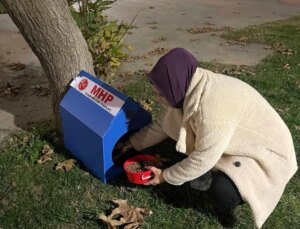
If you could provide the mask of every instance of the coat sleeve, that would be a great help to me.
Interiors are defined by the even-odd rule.
[[[166,133],[164,131],[162,127],[162,122],[164,115],[163,113],[156,121],[146,126],[128,138],[130,142],[136,150],[140,151],[144,149],[159,143],[164,140],[168,137]]]
[[[196,124],[195,143],[195,150],[186,158],[172,166],[164,170],[163,173],[164,179],[169,183],[175,185],[180,185],[184,183],[197,178],[201,176],[213,168],[217,163],[228,146],[236,128],[236,124],[228,121],[213,122],[205,123],[201,120],[200,120],[194,124]]]

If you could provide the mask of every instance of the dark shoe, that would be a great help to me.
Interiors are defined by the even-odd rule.
[[[232,228],[234,226],[235,222],[235,218],[233,210],[224,208],[215,208],[215,213],[218,220],[222,226],[228,228]]]

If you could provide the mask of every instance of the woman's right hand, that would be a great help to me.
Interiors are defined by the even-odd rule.
[[[128,150],[133,148],[133,147],[129,140],[124,141],[126,142],[121,142],[116,145],[121,149],[122,154],[123,153],[126,153]],[[119,146],[117,145],[120,144]]]

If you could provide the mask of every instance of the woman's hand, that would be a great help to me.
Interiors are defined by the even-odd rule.
[[[155,167],[150,167],[149,170],[151,170],[153,174],[154,175],[152,179],[145,183],[144,185],[155,185],[160,184],[166,181],[164,180],[163,175],[163,170],[160,169]]]
[[[132,144],[128,141],[130,140],[126,140],[125,142],[119,142],[115,145],[114,150],[119,150],[123,153],[127,152],[130,148],[133,148]]]
[[[128,139],[127,141],[123,142],[118,142],[115,146],[113,152],[113,160],[117,160],[128,151],[128,150],[133,148],[132,144],[131,144]]]

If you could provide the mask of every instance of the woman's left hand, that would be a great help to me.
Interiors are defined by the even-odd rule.
[[[149,169],[152,171],[153,175],[154,175],[152,179],[145,183],[143,184],[146,185],[155,185],[165,182],[164,178],[163,177],[163,170],[160,169],[155,167],[150,167]]]

